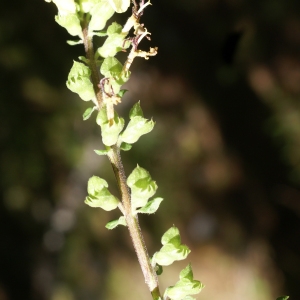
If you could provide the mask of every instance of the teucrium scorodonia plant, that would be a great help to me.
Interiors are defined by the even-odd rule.
[[[146,59],[157,54],[157,48],[150,48],[148,52],[137,48],[143,38],[149,38],[150,33],[139,21],[145,9],[151,3],[143,0],[138,3],[134,0],[52,0],[58,8],[58,13],[55,18],[56,22],[67,30],[76,40],[67,41],[71,45],[83,44],[86,55],[74,61],[66,82],[67,87],[85,101],[89,101],[93,104],[83,113],[83,120],[89,119],[94,111],[98,112],[95,122],[101,127],[101,135],[104,149],[95,150],[96,154],[107,156],[113,168],[120,191],[120,200],[110,193],[108,183],[103,179],[97,176],[91,177],[88,182],[86,204],[92,207],[98,207],[108,211],[119,208],[121,212],[119,219],[110,222],[105,226],[110,230],[120,225],[127,226],[146,282],[153,299],[192,300],[191,296],[200,292],[203,287],[202,283],[193,279],[193,273],[190,264],[180,272],[179,281],[173,286],[168,287],[162,295],[159,289],[157,274],[162,274],[162,266],[167,266],[178,260],[184,260],[190,252],[189,248],[181,243],[179,230],[174,226],[165,232],[162,238],[162,248],[150,258],[139,226],[138,213],[149,214],[155,213],[163,199],[159,197],[153,198],[157,189],[157,185],[148,171],[138,165],[127,178],[122,163],[120,152],[130,150],[133,144],[146,134],[152,131],[155,125],[153,121],[145,118],[139,102],[134,105],[129,114],[130,121],[126,125],[123,118],[118,115],[114,108],[122,99],[123,94],[122,85],[129,80],[131,64],[136,57],[142,57]],[[127,11],[132,5],[132,13],[124,26],[109,21],[114,13],[123,13]],[[98,36],[104,39],[102,46],[97,49],[93,48],[93,36]],[[119,51],[127,51],[127,59],[122,63],[115,57]]]

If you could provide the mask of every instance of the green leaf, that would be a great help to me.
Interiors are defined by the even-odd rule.
[[[76,13],[72,14],[71,12],[71,14],[63,15],[58,14],[60,15],[55,16],[55,20],[58,24],[66,29],[70,35],[74,36],[78,36],[77,35],[81,38],[83,38],[81,24],[80,26],[80,21]]]
[[[119,118],[117,112],[114,112],[114,116],[113,123],[111,124],[107,117],[107,110],[105,105],[99,112],[96,120],[97,124],[101,127],[102,140],[104,144],[104,145],[109,146],[115,145],[117,141],[120,133],[122,130],[124,126],[124,120],[123,118]]]
[[[68,40],[67,43],[68,44],[72,46],[74,45],[83,44],[83,41],[81,40],[76,41]]]
[[[153,128],[155,123],[151,120],[148,120],[140,116],[134,116],[136,117],[132,117],[129,123],[124,131],[120,136],[121,140],[127,143],[131,144],[136,142],[141,136],[150,132]]]
[[[96,154],[101,156],[102,155],[107,155],[109,151],[110,150],[94,150],[94,151]]]
[[[132,108],[129,113],[129,115],[130,119],[131,119],[138,116],[141,117],[145,116],[143,114],[143,113],[142,109],[140,105],[140,101],[138,101]]]
[[[84,121],[90,118],[93,112],[94,111],[98,108],[95,106],[92,108],[87,108],[84,113],[83,115],[83,119]]]
[[[128,144],[123,142],[120,147],[121,150],[125,151],[129,151],[132,147],[132,145]]]
[[[180,279],[175,285],[168,288],[167,289],[164,295],[164,299],[168,297],[173,300],[184,300],[182,299],[188,300],[193,299],[190,295],[198,294],[204,287],[204,286],[200,281],[196,280],[193,279],[193,274],[190,263],[185,269],[180,272]]]
[[[111,18],[114,13],[114,10],[108,0],[102,0],[98,3],[90,10],[91,18],[89,25],[89,36],[94,35],[93,31],[102,30],[105,26],[107,21]]]
[[[275,300],[285,300],[289,299],[289,296],[282,296],[280,297],[279,297]]]
[[[107,223],[105,227],[110,230],[111,230],[113,229],[119,225],[127,226],[126,221],[124,216],[121,216],[119,219],[111,221],[108,223]]]
[[[89,179],[88,184],[88,192],[89,196],[86,197],[84,202],[88,205],[92,207],[99,207],[107,211],[113,210],[114,209],[118,206],[119,202],[119,200],[110,193],[107,188],[108,186],[107,182],[103,179],[100,178],[96,176],[94,176]]]
[[[126,11],[129,8],[130,4],[130,0],[109,0],[110,3],[112,8],[118,13],[122,13]]]
[[[138,213],[151,214],[155,213],[159,207],[160,204],[163,200],[163,198],[156,198],[150,201],[143,207],[137,210]]]
[[[95,96],[93,86],[90,80],[90,76],[91,72],[89,68],[84,64],[76,61],[75,60],[68,76],[68,80],[66,84],[69,89],[74,92],[78,94],[82,100],[87,101],[92,100]]]
[[[123,67],[121,63],[114,57],[109,57],[105,58],[101,66],[100,70],[101,74],[105,77],[113,77],[120,74],[122,71]]]

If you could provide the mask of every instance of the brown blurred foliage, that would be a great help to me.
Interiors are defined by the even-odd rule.
[[[194,267],[195,277],[207,285],[197,299],[272,299],[284,293],[295,299],[300,298],[300,95],[300,2],[296,0],[189,0],[183,1],[153,0],[142,19],[152,36],[151,46],[159,46],[159,55],[147,61],[135,61],[125,97],[118,109],[121,115],[126,115],[133,104],[140,99],[146,116],[157,121],[154,131],[137,142],[131,151],[123,154],[127,175],[138,164],[149,170],[159,187],[157,194],[165,199],[155,216],[142,216],[141,221],[150,253],[158,250],[161,235],[173,224],[180,228],[183,240],[193,250],[189,259]],[[55,6],[40,0],[25,1],[3,2],[0,14],[0,139],[1,143],[0,162],[0,300],[40,300],[149,299],[126,229],[105,230],[104,225],[119,215],[117,211],[108,213],[83,205],[88,177],[95,175],[105,178],[116,195],[117,191],[111,167],[106,159],[95,155],[93,150],[102,148],[99,130],[93,119],[83,123],[81,115],[88,105],[66,89],[65,82],[73,60],[84,53],[81,46],[70,47],[66,42],[68,34],[54,22]],[[181,262],[165,269],[161,278],[163,287],[176,283],[179,272],[188,262]]]

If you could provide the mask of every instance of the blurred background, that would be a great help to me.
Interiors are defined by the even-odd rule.
[[[161,235],[174,224],[180,229],[183,242],[193,250],[187,260],[165,268],[160,278],[162,289],[177,282],[180,269],[192,262],[195,277],[207,286],[196,299],[209,300],[270,300],[284,294],[290,295],[291,300],[300,299],[300,21],[300,1],[294,0],[153,0],[142,19],[152,36],[152,41],[143,43],[141,47],[159,46],[159,55],[147,61],[135,59],[132,76],[126,87],[129,91],[118,109],[119,114],[126,115],[133,104],[140,99],[145,116],[156,121],[155,131],[139,140],[130,152],[122,153],[127,174],[138,164],[149,170],[159,187],[156,195],[165,199],[156,215],[141,216],[141,223],[151,255],[159,249]],[[82,45],[71,47],[65,43],[70,37],[64,29],[54,22],[56,7],[41,0],[21,1],[2,1],[0,13],[0,169],[0,300],[83,300],[150,299],[125,227],[109,231],[104,227],[107,222],[120,216],[118,211],[107,212],[84,205],[87,179],[93,175],[106,178],[114,195],[118,193],[113,173],[107,159],[96,155],[93,150],[103,148],[94,116],[84,123],[81,115],[90,104],[82,101],[66,88],[65,82],[73,60],[84,53]],[[124,16],[116,16],[119,22],[124,22]]]

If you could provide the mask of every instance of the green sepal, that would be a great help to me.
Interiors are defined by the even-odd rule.
[[[84,64],[76,61],[74,61],[73,65],[69,73],[67,82],[66,83],[67,87],[72,91],[78,94],[82,100],[87,101],[89,101],[95,97],[93,86],[90,80],[90,76],[91,72],[89,68]]]
[[[93,31],[97,31],[102,30],[105,26],[107,21],[111,18],[114,13],[114,10],[109,2],[109,0],[102,0],[96,4],[90,11],[91,17],[91,19],[89,23],[89,36],[94,35]]]
[[[118,226],[119,225],[127,226],[126,221],[124,216],[121,216],[119,219],[108,222],[105,227],[110,230],[111,230]]]
[[[103,155],[107,155],[109,151],[110,150],[94,150],[94,152],[98,155],[102,156]]]
[[[285,300],[289,299],[289,296],[282,296],[280,297],[279,297],[275,300]]]
[[[132,117],[126,128],[120,137],[122,141],[123,141],[130,144],[135,143],[141,136],[150,132],[153,128],[155,124],[153,120],[148,120],[140,116],[134,116],[136,117]]]
[[[121,99],[128,90],[124,89],[121,89],[118,94],[118,95]]]
[[[138,166],[137,166],[128,177],[127,182],[128,185],[131,189],[131,200],[132,208],[135,209],[139,207],[144,207],[147,203],[148,199],[154,195],[157,189],[157,184],[152,180],[150,175],[148,171]]]
[[[145,206],[137,210],[138,213],[151,214],[155,213],[159,207],[161,202],[163,201],[163,198],[158,198],[160,197],[156,198],[155,198],[147,203]]]
[[[105,105],[99,112],[96,121],[98,125],[100,125],[101,129],[102,139],[104,145],[109,146],[115,145],[117,141],[120,133],[122,130],[124,126],[124,119],[119,117],[116,111],[114,113],[114,118],[112,124],[109,119],[108,121],[107,114],[107,110]]]
[[[129,113],[129,115],[130,119],[131,119],[137,116],[142,117],[144,117],[142,109],[140,105],[140,101],[138,101],[131,109]]]
[[[112,8],[118,13],[122,13],[126,11],[129,8],[130,4],[130,0],[109,0],[110,3]]]
[[[119,200],[110,193],[107,188],[108,186],[107,182],[103,179],[100,178],[96,176],[94,176],[89,179],[88,184],[88,189],[87,187],[88,193],[89,195],[86,197],[84,203],[92,207],[99,207],[107,211],[113,210],[114,209],[118,206],[119,202]]]
[[[74,36],[78,36],[81,38],[83,37],[82,33],[82,29],[80,23],[80,21],[76,13],[69,13],[71,14],[63,15],[58,14],[60,15],[55,16],[55,20],[58,24],[66,29],[70,35]]]
[[[83,115],[83,119],[84,121],[90,118],[93,112],[94,111],[98,108],[95,106],[94,107],[90,108],[92,107],[86,109]]]
[[[124,142],[122,142],[121,146],[120,144],[120,149],[124,151],[129,151],[132,147],[133,146]]]
[[[163,235],[161,241],[163,245],[163,246],[160,250],[153,255],[153,261],[159,264],[160,265],[166,266],[171,264],[176,260],[181,260],[185,259],[190,252],[190,249],[185,245],[181,244],[181,239],[179,231],[175,226],[173,226]]]
[[[72,46],[80,44],[83,44],[83,41],[81,40],[76,41],[70,40],[68,40],[67,43],[68,44]]]
[[[192,269],[190,263],[186,268],[181,271],[179,276],[180,280],[173,286],[167,288],[164,294],[164,300],[168,297],[173,300],[187,300],[194,299],[189,295],[194,295],[200,293],[200,292],[204,287],[204,286],[200,281],[196,280],[193,279],[193,274]]]

